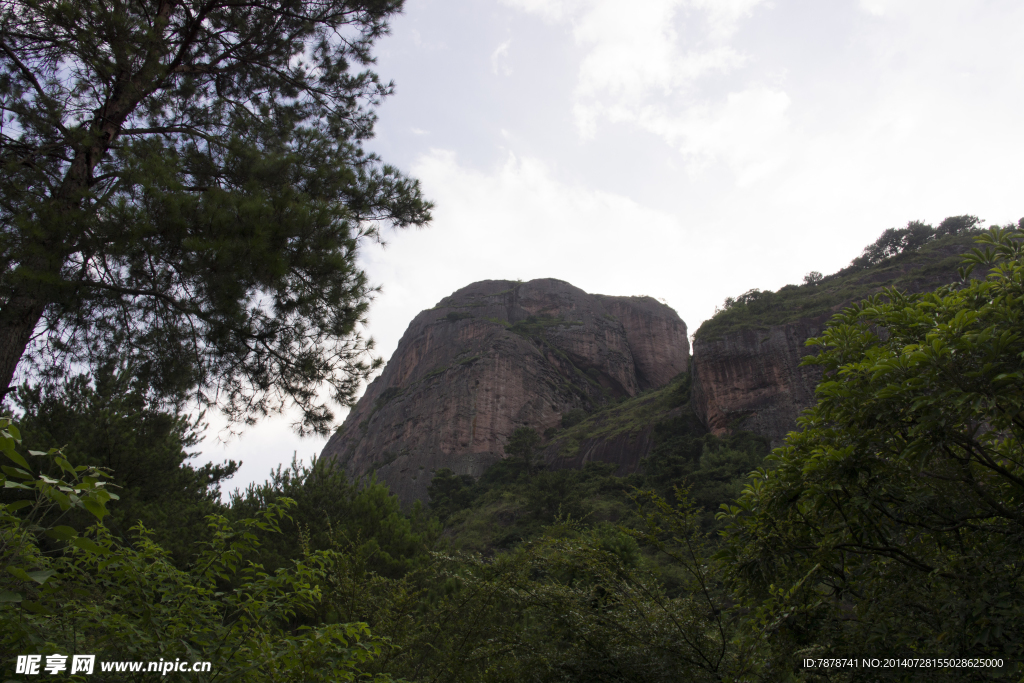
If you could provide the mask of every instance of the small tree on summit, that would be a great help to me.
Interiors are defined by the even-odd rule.
[[[816,285],[823,281],[824,277],[822,273],[818,271],[811,271],[805,275],[802,282],[806,285]]]

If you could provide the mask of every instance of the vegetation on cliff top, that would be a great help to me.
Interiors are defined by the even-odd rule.
[[[963,253],[970,250],[980,222],[976,217],[967,215],[946,218],[936,227],[914,220],[904,228],[889,228],[845,268],[833,274],[825,276],[815,272],[808,275],[803,285],[788,285],[775,292],[753,289],[734,298],[728,297],[713,317],[705,321],[694,334],[696,339],[711,341],[740,329],[761,329],[809,318],[825,320],[846,306],[888,287],[900,289],[930,289],[954,281]]]

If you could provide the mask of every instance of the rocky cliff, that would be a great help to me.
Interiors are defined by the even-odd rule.
[[[750,430],[768,438],[774,447],[781,444],[786,434],[796,427],[796,420],[802,411],[814,404],[814,390],[822,375],[817,367],[799,367],[803,357],[814,350],[805,345],[806,340],[821,333],[830,317],[851,304],[891,286],[906,292],[924,292],[959,280],[957,269],[962,255],[974,244],[969,236],[943,238],[918,251],[901,255],[871,268],[847,269],[816,284],[786,287],[776,292],[755,292],[702,325],[695,335],[691,405],[709,430],[719,436],[731,430]]]
[[[695,351],[701,355],[694,358],[694,373],[691,403],[696,413],[710,432],[721,435],[731,430],[749,430],[768,438],[773,448],[780,445],[785,435],[796,427],[796,419],[802,411],[813,404],[815,387],[822,376],[817,367],[801,367],[800,362],[811,350],[805,346],[805,341],[823,331],[823,322],[811,319],[762,329],[740,329],[713,340],[695,340]]]
[[[663,386],[688,367],[689,349],[686,325],[671,308],[650,298],[592,295],[559,280],[546,279],[527,282],[483,281],[462,289],[415,317],[381,375],[371,383],[338,432],[325,447],[321,456],[341,462],[351,478],[375,472],[405,504],[426,499],[432,472],[446,467],[458,474],[480,475],[489,465],[503,457],[507,438],[518,426],[529,426],[541,433],[560,424],[563,414],[575,409],[591,410],[603,403]]]

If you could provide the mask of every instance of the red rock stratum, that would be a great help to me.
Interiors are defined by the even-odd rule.
[[[689,349],[686,326],[673,309],[649,297],[620,297],[589,294],[560,280],[542,279],[528,282],[484,281],[467,286],[414,318],[382,374],[371,383],[342,426],[325,447],[321,456],[339,461],[353,479],[375,472],[406,505],[425,499],[433,471],[446,467],[458,474],[478,475],[504,455],[504,445],[515,428],[529,425],[541,433],[559,424],[563,414],[578,407],[588,411],[605,402],[663,386],[688,367]]]

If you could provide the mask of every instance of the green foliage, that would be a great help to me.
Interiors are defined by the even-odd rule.
[[[937,229],[918,222],[911,222],[906,228],[888,230],[849,266],[831,275],[809,274],[801,286],[788,285],[775,292],[753,289],[737,297],[728,297],[713,317],[705,321],[695,333],[697,340],[713,340],[741,329],[761,329],[806,318],[826,319],[842,307],[876,293],[885,287],[929,289],[954,280],[961,253],[970,248],[978,219],[972,216],[947,217]]]
[[[370,70],[372,47],[402,4],[401,0],[258,0],[241,5],[223,0],[168,3],[159,12],[142,2],[15,0],[0,7],[0,102],[5,118],[0,137],[0,389],[5,393],[23,356],[41,372],[126,359],[158,396],[219,404],[232,419],[251,421],[292,403],[303,411],[299,429],[327,433],[333,416],[322,395],[346,405],[378,361],[365,361],[370,345],[357,331],[374,291],[355,261],[365,239],[380,240],[382,228],[424,224],[431,216],[418,184],[362,148],[373,133],[375,107],[393,90]]]
[[[111,473],[121,499],[104,521],[107,528],[124,542],[129,538],[129,529],[140,522],[153,531],[153,540],[170,553],[177,566],[184,567],[196,551],[194,542],[207,536],[206,516],[221,511],[219,486],[239,468],[233,460],[220,465],[208,464],[194,468],[188,461],[196,455],[188,450],[198,444],[200,423],[177,412],[158,409],[148,402],[146,388],[128,372],[101,367],[94,381],[82,374],[63,382],[19,387],[13,400],[23,413],[19,419],[28,449],[44,450],[51,444],[62,444],[62,455],[74,466],[92,465]],[[91,515],[66,515],[63,522],[81,531],[93,522]],[[22,495],[15,491],[0,492],[0,500],[12,500]],[[52,477],[62,476],[53,466],[43,472]]]
[[[536,469],[539,464],[536,451],[541,442],[541,436],[531,427],[518,427],[513,432],[504,448],[506,454],[520,462],[529,475]]]
[[[852,261],[851,265],[856,268],[865,268],[879,264],[888,259],[904,253],[918,250],[928,241],[948,235],[962,236],[977,233],[976,226],[981,222],[976,216],[964,215],[945,218],[937,229],[920,221],[910,221],[905,228],[891,228],[886,230],[875,242],[864,249],[863,254]]]
[[[6,617],[9,611],[23,608],[34,614],[42,609],[39,600],[53,592],[50,580],[56,572],[37,545],[42,534],[49,538],[86,551],[95,548],[95,544],[72,527],[62,524],[66,515],[79,511],[101,521],[108,514],[107,503],[119,497],[108,490],[107,473],[95,467],[71,464],[58,448],[46,452],[28,451],[28,458],[17,451],[22,436],[10,417],[0,417],[0,448],[7,463],[0,467],[0,490],[23,493],[17,500],[0,502],[0,563],[6,570],[0,576],[0,609]],[[56,477],[38,472],[40,460],[43,465],[52,464],[48,469],[57,472]],[[6,634],[0,642],[0,646],[7,646]],[[30,460],[38,464],[34,469]]]
[[[803,284],[808,285],[816,285],[824,280],[824,276],[821,272],[817,271],[811,271],[803,278]]]
[[[601,410],[556,436],[549,448],[559,448],[560,439],[578,442],[652,428],[654,445],[636,473],[624,477],[616,475],[617,465],[592,461],[580,469],[543,469],[539,463],[528,464],[519,454],[537,447],[536,433],[518,430],[508,444],[515,454],[491,466],[478,480],[443,469],[436,472],[428,490],[431,509],[446,526],[455,547],[489,553],[538,537],[546,527],[568,518],[591,526],[611,522],[633,526],[639,523],[629,497],[634,487],[652,490],[672,503],[677,485],[689,486],[689,496],[696,504],[704,531],[718,528],[714,515],[721,504],[733,500],[742,489],[747,474],[760,465],[770,448],[763,438],[743,432],[721,438],[708,434],[688,405],[689,375],[683,375],[664,389]]]
[[[436,472],[429,489],[431,510],[445,523],[456,547],[489,553],[497,549],[510,548],[524,540],[538,536],[544,528],[560,519],[586,520],[590,523],[618,520],[629,513],[627,486],[620,478],[613,476],[615,465],[606,463],[589,463],[582,469],[530,471],[520,459],[508,458],[495,463],[476,481],[467,475],[457,476],[447,471]]]
[[[733,570],[736,595],[752,616],[746,623],[745,646],[771,678],[783,678],[801,656],[860,656],[869,651],[900,656],[1001,657],[1009,664],[1005,670],[930,671],[929,680],[985,680],[1020,676],[1024,637],[1024,399],[1024,234],[996,228],[978,238],[981,247],[968,257],[969,266],[993,267],[988,277],[923,295],[906,295],[891,289],[839,314],[820,339],[809,340],[822,351],[804,362],[823,366],[826,378],[817,389],[818,404],[801,419],[802,432],[790,433],[785,446],[770,457],[772,468],[757,471],[737,502],[726,509],[729,543],[719,558]],[[874,680],[875,673],[846,671],[827,680]]]
[[[561,457],[575,457],[582,442],[588,439],[610,439],[623,436],[634,437],[670,417],[671,412],[687,404],[689,400],[690,377],[688,373],[682,373],[663,388],[626,399],[616,404],[606,405],[601,409],[581,416],[579,421],[574,420],[580,413],[569,413],[572,424],[564,428],[563,432],[553,434],[553,440]]]
[[[212,661],[210,673],[170,673],[166,680],[309,681],[357,680],[360,668],[381,652],[385,644],[371,634],[364,623],[300,625],[295,621],[314,613],[323,596],[320,586],[333,555],[319,552],[272,574],[243,559],[257,548],[255,531],[275,532],[285,513],[285,505],[273,506],[258,517],[231,526],[223,517],[210,516],[212,541],[189,572],[176,569],[141,525],[133,547],[118,544],[102,526],[93,527],[80,543],[54,558],[36,555],[36,561],[46,572],[38,571],[31,577],[42,584],[19,603],[0,603],[0,647],[5,675],[13,674],[14,654],[87,652],[97,655],[97,670],[87,680],[124,680],[124,674],[103,674],[98,662],[171,660]],[[4,519],[3,534],[18,533],[22,522]],[[238,584],[235,589],[222,589],[223,584]]]
[[[575,408],[562,415],[561,422],[562,428],[568,428],[580,423],[587,417],[587,412],[581,409]]]
[[[428,490],[431,510],[442,522],[447,520],[454,512],[469,507],[479,494],[475,489],[474,485],[476,481],[470,474],[457,475],[447,467],[435,471]]]
[[[475,555],[437,554],[427,573],[431,588],[416,588],[408,583],[371,588],[380,596],[372,628],[402,644],[381,658],[380,665],[397,676],[414,681],[474,682],[563,681],[718,681],[729,664],[718,604],[701,595],[667,596],[654,570],[644,561],[638,542],[647,542],[647,534],[629,534],[609,524],[585,529],[574,523],[562,523],[547,529],[542,537],[488,560]],[[700,578],[693,581],[693,588],[702,580],[712,588],[703,557],[692,567]],[[402,610],[409,610],[415,604],[415,617],[402,619]]]
[[[657,425],[655,429],[655,445],[647,458],[642,462],[643,488],[649,488],[670,502],[677,502],[676,489],[685,485],[687,492],[686,498],[695,504],[704,530],[709,531],[721,526],[714,517],[721,505],[733,501],[743,489],[747,475],[761,465],[771,449],[766,439],[750,432],[738,432],[721,438],[705,433],[694,415],[690,413]]]
[[[231,496],[229,516],[234,519],[244,519],[258,515],[285,499],[295,501],[295,506],[288,518],[280,522],[284,533],[262,535],[261,562],[269,568],[286,567],[309,551],[334,549],[343,552],[367,571],[390,577],[401,576],[415,566],[439,534],[436,522],[426,517],[418,506],[409,517],[402,513],[396,496],[374,479],[363,483],[349,483],[341,467],[315,458],[308,466],[293,460],[288,470],[279,466],[262,485],[251,484],[244,492],[237,491]]]

